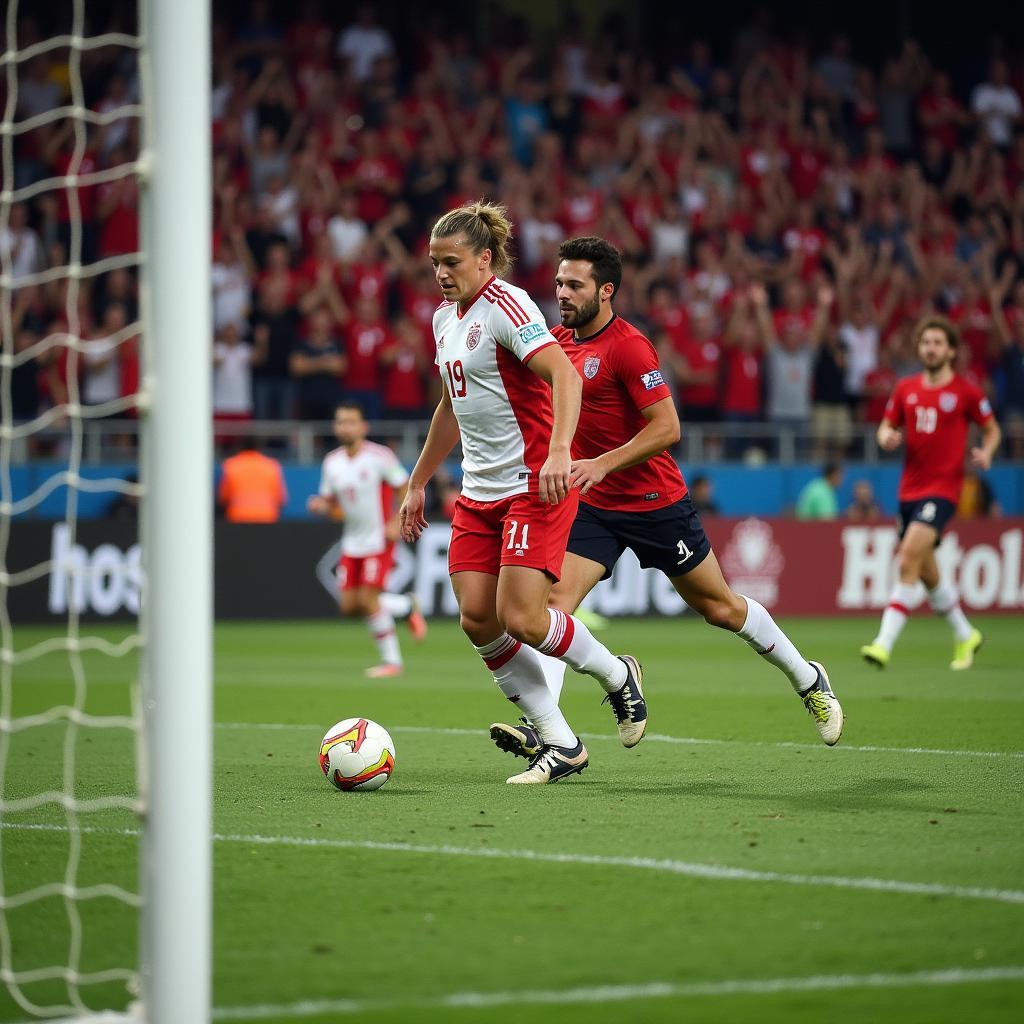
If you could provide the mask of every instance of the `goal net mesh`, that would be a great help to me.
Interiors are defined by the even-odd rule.
[[[76,1017],[128,1007],[138,992],[138,820],[145,799],[139,768],[142,718],[137,699],[142,638],[137,621],[93,627],[88,596],[109,589],[113,564],[97,550],[93,558],[79,543],[84,504],[94,511],[100,494],[129,508],[144,497],[134,467],[137,451],[136,413],[147,404],[138,348],[146,338],[138,315],[137,272],[143,258],[131,226],[137,208],[144,59],[138,24],[93,24],[85,0],[39,4],[7,0],[0,71],[2,188],[0,194],[0,779],[0,1019]],[[46,626],[18,621],[18,589],[44,585],[62,594],[64,611]],[[56,519],[70,558],[26,557],[19,530],[41,519]],[[113,439],[114,469],[100,471],[86,458],[96,437]],[[25,411],[26,380],[39,396],[35,410]],[[113,10],[137,18],[127,5],[103,5],[96,18]]]

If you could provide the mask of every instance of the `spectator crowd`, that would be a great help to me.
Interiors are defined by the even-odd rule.
[[[266,0],[253,0],[235,23],[215,16],[212,108],[214,412],[219,419],[327,419],[339,397],[359,400],[371,419],[425,418],[438,395],[430,321],[439,297],[425,249],[431,223],[447,208],[482,197],[506,203],[517,228],[514,282],[528,289],[554,323],[554,252],[568,235],[602,234],[622,250],[627,272],[615,306],[655,341],[686,422],[775,423],[813,430],[818,458],[843,456],[856,423],[876,423],[896,378],[916,369],[912,327],[925,312],[946,313],[962,331],[959,369],[989,392],[1007,431],[1008,454],[1024,458],[1024,70],[1020,53],[988,53],[987,73],[965,82],[908,38],[878,62],[853,52],[842,34],[813,46],[774,31],[761,19],[737,28],[731,52],[717,52],[701,38],[681,39],[673,59],[661,64],[609,31],[540,48],[514,19],[496,26],[487,40],[426,24],[403,50],[369,4],[345,9],[346,25],[332,26],[328,4],[304,3],[284,21]],[[86,402],[108,403],[131,394],[138,384],[136,271],[130,265],[73,281],[32,279],[46,268],[115,258],[138,248],[138,190],[131,174],[93,184],[47,190],[14,204],[0,232],[0,255],[13,280],[14,347],[21,352],[55,331],[85,338],[81,359],[58,346],[19,366],[13,381],[14,417],[28,418],[66,397],[72,372]],[[83,82],[96,123],[44,122],[14,136],[15,185],[120,167],[139,151],[139,119],[124,108],[138,100],[138,73],[131,50],[108,48],[82,53]],[[18,65],[17,121],[37,118],[69,101],[67,52],[50,50]],[[39,24],[27,13],[18,25],[20,48],[40,38]]]

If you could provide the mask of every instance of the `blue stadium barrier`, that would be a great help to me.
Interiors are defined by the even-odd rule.
[[[777,516],[791,513],[803,486],[820,472],[820,467],[812,464],[790,465],[769,464],[756,468],[727,464],[694,464],[683,468],[686,478],[706,475],[713,483],[714,499],[723,515]],[[851,502],[853,485],[860,478],[872,482],[877,500],[886,516],[895,515],[899,465],[847,463],[839,495],[840,509]],[[1005,463],[993,468],[986,476],[1005,515],[1024,515],[1024,463]],[[308,519],[305,506],[308,496],[317,492],[320,467],[285,463],[284,467],[289,499],[283,513],[285,519]],[[42,486],[47,479],[64,467],[49,462],[11,468],[12,499],[18,501]],[[66,512],[67,488],[62,485],[46,496],[36,508],[25,514],[29,519],[64,519]],[[79,518],[102,518],[116,495],[110,492],[100,494],[81,492],[78,499]],[[124,478],[134,471],[132,466],[122,464],[84,466],[80,474],[87,479]]]

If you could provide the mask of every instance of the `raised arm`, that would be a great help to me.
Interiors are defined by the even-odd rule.
[[[751,298],[754,304],[755,316],[761,338],[766,347],[778,344],[778,339],[768,302],[767,292],[763,285],[757,284],[750,288]]]

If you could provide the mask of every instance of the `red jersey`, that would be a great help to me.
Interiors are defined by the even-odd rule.
[[[825,159],[819,151],[813,148],[799,148],[792,151],[789,175],[791,183],[798,199],[811,199],[817,192],[825,165]]]
[[[989,339],[992,323],[991,308],[986,299],[970,305],[959,304],[949,311],[949,316],[959,329],[964,342],[971,351],[972,361],[975,366],[987,367],[990,362],[988,348]]]
[[[582,410],[572,445],[572,456],[577,459],[593,459],[630,441],[648,423],[640,410],[671,396],[663,378],[654,347],[644,335],[620,317],[614,317],[597,335],[578,342],[572,329],[556,326],[552,331],[583,380]],[[680,471],[672,456],[663,451],[644,462],[612,473],[580,497],[583,503],[612,511],[639,511],[663,508],[681,499],[688,492]]]
[[[702,374],[710,373],[711,379],[705,382],[683,385],[679,390],[679,397],[684,407],[706,408],[715,406],[719,403],[722,362],[722,349],[717,339],[709,338],[703,340],[688,338],[676,348],[685,359],[691,371]]]
[[[348,368],[344,379],[345,387],[354,390],[375,390],[379,388],[381,376],[381,369],[379,361],[381,350],[391,341],[384,322],[372,324],[353,322],[348,326],[345,350],[348,362]]]
[[[958,375],[941,387],[927,387],[922,374],[899,381],[886,407],[884,418],[891,426],[903,428],[906,448],[905,462],[898,493],[899,501],[912,501],[930,497],[944,498],[954,503],[958,502],[963,480],[963,463],[969,423],[984,424],[991,420],[993,414],[988,400],[980,390]]]
[[[865,374],[864,382],[864,395],[866,399],[863,415],[866,422],[875,424],[880,423],[885,413],[890,396],[898,380],[896,372],[890,367],[879,366]]]
[[[427,405],[427,394],[425,376],[423,369],[424,361],[414,350],[397,342],[392,342],[385,345],[381,352],[381,357],[394,355],[394,360],[388,362],[384,370],[383,392],[384,404],[388,409],[418,411]]]
[[[723,413],[755,416],[761,411],[762,378],[760,358],[758,353],[729,348],[725,353],[726,375],[721,405]]]

